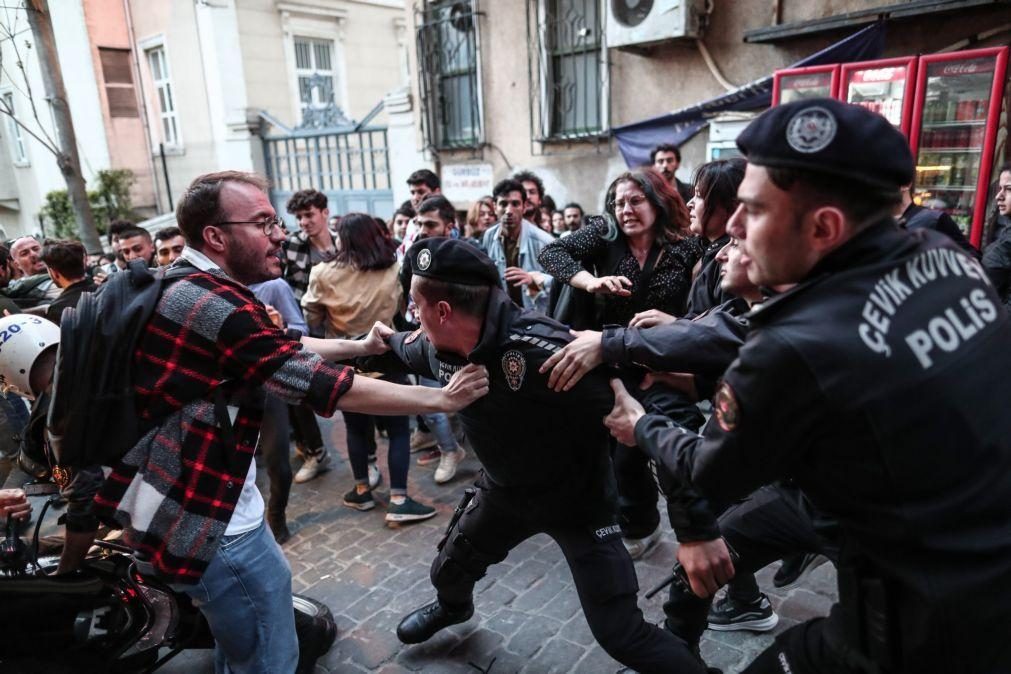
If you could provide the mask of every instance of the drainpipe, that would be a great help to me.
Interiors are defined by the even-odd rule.
[[[133,25],[130,0],[123,0],[123,4],[131,48],[131,56],[133,63],[136,86],[135,91],[141,113],[141,120],[147,142],[147,154],[149,168],[156,201],[156,212],[161,209],[161,193],[152,149],[154,145],[149,122],[148,111],[143,86],[143,82],[137,50],[136,38]],[[171,204],[170,193],[168,199]]]

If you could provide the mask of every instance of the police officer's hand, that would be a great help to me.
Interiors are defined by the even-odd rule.
[[[365,355],[378,355],[384,353],[390,349],[388,342],[389,339],[395,332],[381,322],[376,322],[363,342],[363,347],[365,351]]]
[[[606,276],[593,279],[587,282],[584,289],[588,292],[596,294],[607,294],[625,297],[631,296],[631,282],[626,276]]]
[[[585,374],[603,362],[602,341],[602,333],[595,331],[569,331],[576,338],[560,350],[550,356],[539,369],[540,374],[551,372],[548,379],[548,387],[556,392],[567,391],[576,385]]]
[[[32,510],[32,506],[25,493],[22,489],[0,489],[0,521],[5,521],[9,514],[19,520],[27,519],[31,514]]]
[[[472,364],[468,364],[454,374],[447,385],[438,391],[443,397],[443,406],[445,412],[455,412],[461,410],[489,392],[489,377],[487,369],[483,366]]]
[[[611,433],[621,444],[631,447],[636,445],[635,434],[635,426],[639,419],[646,414],[641,404],[630,395],[620,380],[615,378],[611,380],[611,387],[614,393],[615,401],[612,411],[605,417],[604,422]]]
[[[700,598],[710,597],[734,577],[735,572],[731,556],[726,544],[721,537],[711,541],[681,542],[677,552],[677,558],[688,576],[692,592]]]
[[[655,309],[651,309],[646,311],[635,314],[629,323],[629,327],[640,328],[645,328],[672,323],[676,320],[676,317]]]

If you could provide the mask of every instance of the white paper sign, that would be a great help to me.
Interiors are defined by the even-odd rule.
[[[442,166],[441,177],[443,194],[455,205],[459,202],[473,202],[487,195],[491,195],[493,187],[493,168],[491,164],[450,164]]]

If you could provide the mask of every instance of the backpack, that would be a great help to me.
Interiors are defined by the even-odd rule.
[[[96,292],[82,294],[76,308],[65,308],[61,322],[61,335],[52,382],[52,396],[47,421],[51,448],[59,465],[72,470],[91,465],[114,465],[155,424],[142,421],[135,412],[133,383],[135,367],[133,354],[166,286],[173,281],[196,272],[190,264],[149,270],[142,260],[135,260],[122,272],[110,275]]]

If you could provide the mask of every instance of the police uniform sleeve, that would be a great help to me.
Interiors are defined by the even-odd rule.
[[[962,249],[978,260],[980,259],[980,252],[965,236],[961,229],[948,213],[940,212],[936,224],[937,230],[945,234],[950,238]]]
[[[431,352],[432,346],[422,331],[419,329],[412,332],[398,332],[391,336],[389,340],[390,351],[381,355],[357,359],[353,362],[358,369],[368,372],[380,372],[386,374],[415,374],[434,379],[436,375],[432,372],[431,361]]]
[[[747,328],[741,319],[721,311],[716,311],[695,320],[679,319],[672,323],[644,329],[615,327],[605,327],[602,338],[602,352],[604,361],[609,364],[622,365],[637,364],[655,371],[702,374],[713,378],[721,376],[734,360],[743,343]]]
[[[744,497],[758,487],[785,475],[820,432],[832,432],[821,423],[826,403],[813,374],[795,351],[770,329],[751,333],[737,360],[726,373],[713,401],[714,413],[702,436],[678,427],[662,416],[647,415],[640,419],[635,430],[637,445],[678,479],[695,486],[706,496],[727,502]]]
[[[982,258],[982,263],[998,294],[1005,305],[1011,304],[1011,227],[1006,227],[1000,234],[997,239],[986,248]]]

